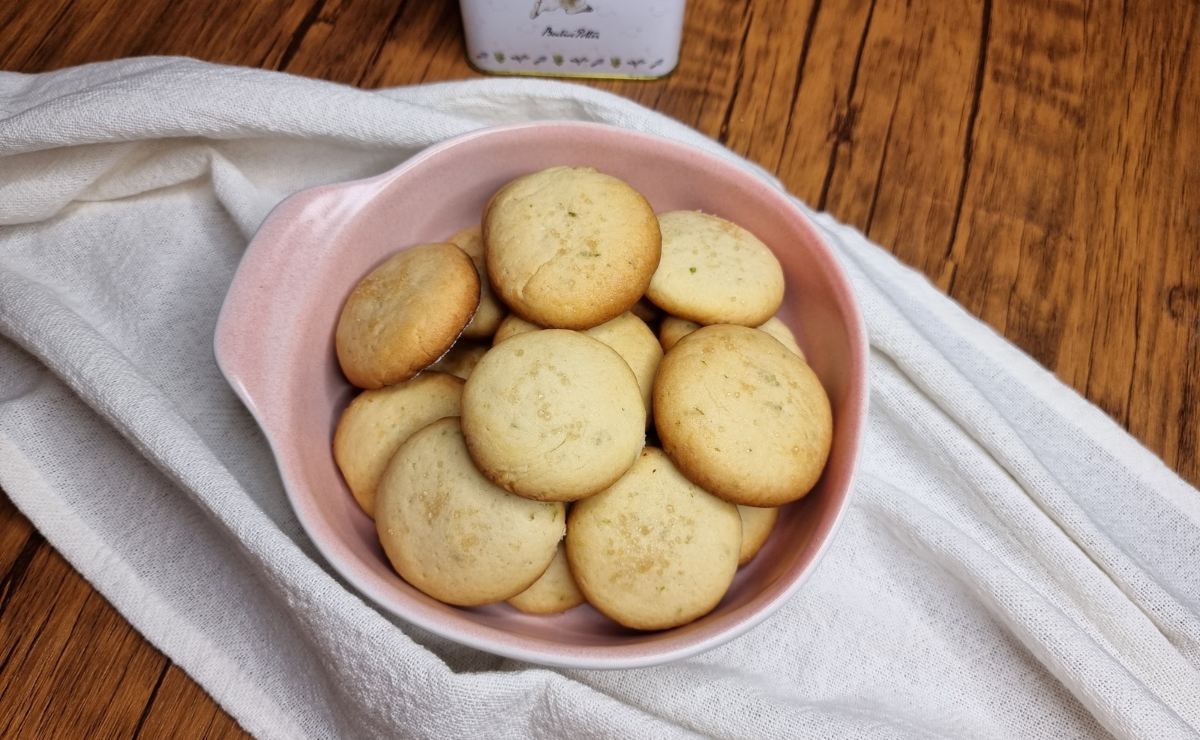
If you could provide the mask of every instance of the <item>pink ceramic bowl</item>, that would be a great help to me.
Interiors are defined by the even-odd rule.
[[[847,278],[816,229],[786,196],[746,170],[717,157],[676,142],[612,127],[574,122],[539,122],[480,130],[433,146],[391,171],[371,179],[311,189],[291,197],[273,211],[247,249],[224,304],[215,339],[216,356],[223,373],[260,424],[274,451],[290,501],[309,536],[335,569],[377,605],[433,633],[482,650],[540,664],[586,668],[632,668],[677,660],[725,643],[764,620],[794,594],[826,550],[846,510],[867,410],[866,334]],[[503,603],[474,609],[443,605],[408,585],[392,570],[378,542],[372,520],[361,511],[342,480],[330,450],[339,415],[357,392],[342,376],[334,354],[334,329],[344,301],[358,281],[393,252],[421,243],[439,241],[477,222],[489,195],[515,177],[554,165],[591,166],[625,180],[646,196],[656,211],[696,209],[722,216],[748,228],[774,250],[783,266],[788,286],[780,317],[792,328],[832,401],[835,435],[828,466],[818,486],[803,500],[785,507],[774,532],[755,560],[740,570],[726,596],[713,612],[689,625],[661,632],[645,633],[624,629],[586,605],[551,617],[526,615]]]

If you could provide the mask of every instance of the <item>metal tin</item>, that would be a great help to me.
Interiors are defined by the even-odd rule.
[[[481,72],[500,74],[656,79],[672,72],[678,63],[686,0],[460,0],[469,63]]]

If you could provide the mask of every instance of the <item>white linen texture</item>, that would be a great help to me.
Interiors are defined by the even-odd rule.
[[[667,666],[627,671],[550,670],[459,647],[380,612],[335,575],[307,539],[290,509],[265,438],[218,371],[211,345],[220,306],[249,238],[273,206],[301,188],[380,174],[437,141],[484,126],[521,120],[576,119],[608,123],[684,141],[766,174],[684,125],[615,96],[571,83],[494,79],[369,91],[276,73],[169,58],[140,58],[34,75],[0,74],[0,486],[48,539],[146,638],[176,662],[255,738],[1100,738],[1200,738],[1200,495],[1075,392],[856,231],[809,210],[852,279],[870,335],[870,414],[851,509],[817,572],[779,612],[745,635],[715,650]]]

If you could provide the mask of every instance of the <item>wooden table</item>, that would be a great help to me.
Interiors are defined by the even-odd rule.
[[[798,196],[861,229],[1089,398],[1194,485],[1200,482],[1200,15],[1196,2],[1033,0],[690,0],[681,63],[671,78],[656,82],[589,82],[680,119],[775,173]],[[477,76],[464,60],[457,3],[443,0],[17,0],[0,4],[0,69],[30,73],[131,55],[187,55],[222,63],[264,67],[370,88]],[[245,735],[184,673],[142,639],[0,496],[0,738],[231,738]]]

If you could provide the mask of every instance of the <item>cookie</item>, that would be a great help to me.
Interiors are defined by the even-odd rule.
[[[524,612],[534,614],[554,614],[562,612],[584,603],[585,598],[578,588],[570,571],[566,557],[564,544],[560,542],[553,560],[543,575],[531,586],[521,593],[507,600],[509,604]]]
[[[583,332],[617,351],[634,372],[641,390],[649,424],[652,411],[651,393],[656,371],[663,354],[661,346],[647,326],[630,311],[616,318]],[[493,340],[495,344],[515,335],[543,328],[511,314],[501,324]]]
[[[798,344],[792,331],[777,317],[774,316],[756,328],[767,333],[776,339],[787,348],[802,359],[806,361],[806,357]]]
[[[690,480],[729,502],[758,507],[775,507],[802,497],[818,482],[832,443],[832,417],[830,405],[821,383],[806,363],[765,332],[735,325],[704,326],[680,340],[663,358],[654,387],[654,411],[656,427],[667,454]]]
[[[437,372],[425,372],[405,382],[380,389],[362,391],[342,413],[334,436],[333,447],[334,458],[356,501],[369,516],[375,517],[376,486],[393,454],[414,432],[439,419],[459,415],[463,380]]]
[[[659,331],[659,336],[661,347],[665,352],[670,350],[680,339],[701,327],[703,324],[669,315],[662,320]]]
[[[753,559],[766,541],[778,520],[779,511],[778,507],[762,508],[737,505],[742,525],[742,538],[738,566],[744,565]]]
[[[460,339],[436,362],[428,370],[450,374],[464,380],[468,378],[479,361],[488,350],[488,345],[475,341]]]
[[[487,272],[481,226],[477,225],[457,233],[447,240],[462,249],[473,261],[480,279],[480,295],[478,307],[472,319],[463,330],[462,337],[470,339],[486,339],[492,337],[501,322],[508,313],[507,309],[495,295],[491,287]]]
[[[669,351],[672,346],[684,337],[702,326],[698,323],[672,316],[668,316],[663,319],[659,333],[660,342],[664,351]],[[769,334],[802,359],[806,359],[791,331],[785,324],[776,317],[772,317],[756,328]]]
[[[756,328],[769,319],[780,307],[784,292],[784,278],[780,264],[768,247],[747,230],[715,216],[692,211],[675,211],[659,215],[662,238],[662,253],[660,263],[646,292],[647,298],[669,314],[703,324],[735,324]]]
[[[620,316],[596,327],[586,330],[584,333],[602,342],[616,351],[623,358],[633,371],[638,383],[646,410],[648,425],[652,417],[652,390],[656,373],[664,353],[654,334],[645,323],[631,312],[626,312]]]
[[[351,383],[366,389],[375,389],[407,380],[442,356],[453,344],[474,313],[479,300],[479,277],[470,258],[454,244],[437,243],[416,246],[398,253],[371,272],[355,287],[342,310],[336,330],[336,351],[342,370]]]
[[[502,601],[521,593],[541,577],[551,563],[564,532],[565,508],[561,503],[533,502],[508,493],[489,482],[472,464],[456,417],[434,422],[413,434],[398,450],[381,479],[377,493],[376,526],[383,549],[397,573],[415,588],[447,604],[473,606]]]
[[[514,314],[509,314],[501,323],[496,331],[492,341],[493,346],[515,335],[542,329],[543,327],[525,320]]]
[[[736,572],[741,539],[741,523],[736,507],[710,494],[685,478],[660,449],[647,447],[631,470],[608,490],[574,504],[568,520],[566,548],[571,570],[581,591],[595,608],[626,627],[643,630],[665,629],[688,623],[711,611],[723,597]]]
[[[646,414],[635,374],[615,350],[594,339],[574,331],[548,329],[516,335],[494,346],[479,363],[463,389],[462,426],[473,461],[488,478],[510,492],[535,500],[572,501],[591,495],[611,485],[634,463],[644,443]]]
[[[657,219],[645,198],[625,182],[590,168],[555,167],[514,180],[496,193],[488,204],[482,221],[488,271],[494,289],[503,302],[525,319],[541,326],[584,330],[608,321],[630,309],[642,296],[659,262],[661,240]]]
[[[659,320],[663,317],[663,312],[656,306],[643,296],[630,310],[636,316],[648,324],[651,324]]]

